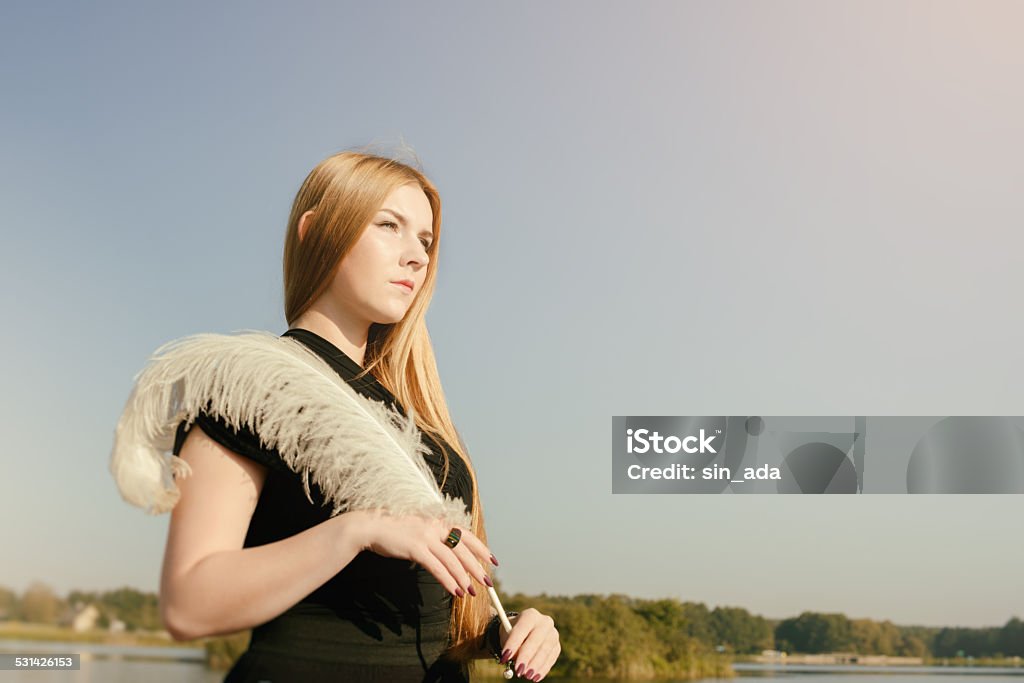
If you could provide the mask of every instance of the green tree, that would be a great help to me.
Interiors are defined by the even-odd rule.
[[[1014,617],[1009,620],[1001,629],[998,637],[999,649],[1007,656],[1024,656],[1024,623],[1021,619]]]
[[[826,614],[810,612],[803,612],[800,616],[781,621],[776,629],[776,641],[783,644],[785,650],[806,653],[822,653],[847,650],[851,648],[853,641],[853,634],[850,620],[842,614]]]
[[[14,590],[0,585],[0,620],[12,620],[18,618],[18,597]]]
[[[48,585],[38,581],[32,583],[25,591],[20,601],[21,618],[29,622],[49,624],[56,624],[63,606],[63,602]]]
[[[124,587],[116,590],[106,592],[99,596],[99,602],[102,606],[102,611],[124,622],[127,630],[132,631],[139,629],[152,630],[159,630],[162,626],[159,615],[158,596],[151,592],[144,592],[128,587]]]
[[[715,638],[709,610],[703,603],[685,602],[682,606],[685,617],[685,630],[687,635],[701,642],[710,644]]]
[[[712,645],[725,645],[728,651],[735,653],[758,653],[765,649],[771,649],[774,644],[774,630],[771,624],[763,617],[752,615],[745,609],[733,607],[717,607],[709,614],[712,634]]]

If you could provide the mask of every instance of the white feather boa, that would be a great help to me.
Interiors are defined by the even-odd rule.
[[[110,468],[123,499],[154,514],[169,511],[177,502],[180,494],[173,477],[190,475],[189,463],[171,454],[177,426],[182,419],[192,422],[200,410],[221,416],[233,427],[249,426],[267,448],[276,448],[289,469],[301,475],[310,502],[310,477],[333,506],[332,515],[349,510],[382,508],[395,515],[415,514],[446,519],[452,526],[472,527],[464,501],[441,493],[423,454],[431,452],[422,442],[410,407],[406,418],[383,403],[360,395],[323,359],[298,340],[250,330],[231,335],[199,334],[167,342],[154,352],[148,365],[134,377],[135,383],[116,428]]]

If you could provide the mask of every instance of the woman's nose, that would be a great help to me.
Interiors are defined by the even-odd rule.
[[[409,261],[419,263],[424,265],[429,261],[429,256],[426,249],[420,241],[417,238],[414,245],[411,245],[406,249],[404,257],[407,262]]]

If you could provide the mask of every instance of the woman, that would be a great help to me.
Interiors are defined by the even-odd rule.
[[[531,608],[511,617],[512,631],[506,634],[490,616],[487,568],[498,564],[487,546],[475,473],[447,410],[424,318],[435,285],[441,221],[439,193],[421,172],[395,160],[350,151],[333,155],[316,166],[299,189],[289,217],[284,253],[286,333],[315,351],[360,394],[386,403],[405,416],[408,405],[433,455],[426,458],[443,492],[462,498],[474,522],[454,542],[442,520],[392,516],[373,511],[349,511],[332,517],[315,485],[308,501],[300,478],[252,430],[231,428],[218,416],[200,413],[192,424],[180,423],[173,452],[191,466],[191,476],[178,479],[180,497],[172,512],[161,580],[160,604],[163,623],[177,640],[254,629],[250,646],[228,674],[225,681],[467,681],[469,660],[501,655],[501,661],[514,660],[518,676],[538,681],[547,674],[561,650],[553,619]]]

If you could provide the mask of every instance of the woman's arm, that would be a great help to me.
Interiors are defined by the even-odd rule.
[[[172,511],[161,577],[160,612],[165,627],[177,641],[244,630],[273,619],[330,579],[358,554],[362,547],[350,528],[346,514],[341,514],[289,538],[258,547],[242,548],[248,527],[266,477],[266,467],[231,451],[210,438],[202,429],[191,429],[178,455],[191,465],[192,475],[176,480],[182,496]]]

